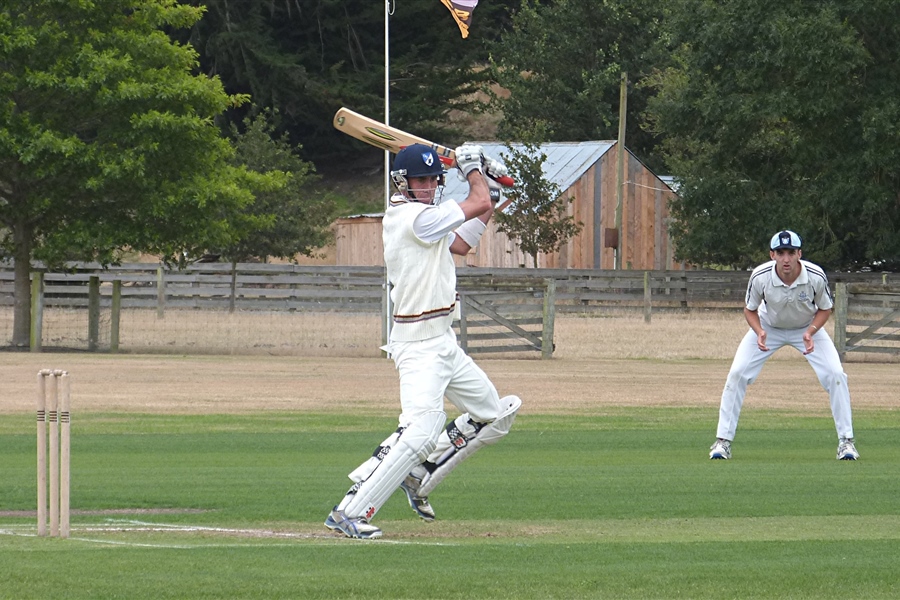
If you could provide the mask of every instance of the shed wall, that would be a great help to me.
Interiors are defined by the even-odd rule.
[[[619,149],[615,145],[606,152],[564,193],[573,200],[568,206],[568,213],[583,224],[580,233],[566,243],[559,251],[538,256],[539,268],[613,269],[615,265],[614,249],[606,246],[606,230],[616,227],[616,154]],[[622,244],[622,269],[660,270],[681,268],[673,259],[674,253],[668,233],[669,201],[676,194],[638,159],[628,152],[626,156],[625,182],[623,196],[621,244]],[[336,265],[384,265],[380,215],[340,219],[335,223]],[[456,257],[457,266],[504,268],[532,267],[531,258],[525,255],[513,241],[491,224],[485,232],[478,247],[466,257]]]

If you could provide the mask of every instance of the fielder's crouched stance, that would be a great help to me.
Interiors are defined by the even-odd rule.
[[[383,532],[369,521],[399,486],[403,489],[414,512],[429,522],[436,517],[427,497],[443,479],[465,459],[484,446],[495,443],[509,432],[522,400],[515,396],[500,397],[487,376],[459,346],[450,324],[459,314],[455,265],[451,254],[464,255],[477,245],[494,211],[488,181],[507,174],[504,166],[484,157],[479,145],[456,148],[457,166],[471,188],[464,202],[439,202],[444,173],[438,156],[430,147],[415,143],[397,154],[391,176],[400,193],[393,196],[383,219],[384,254],[394,310],[389,350],[400,376],[401,413],[398,429],[376,448],[375,454],[349,475],[354,484],[325,520],[325,526],[354,538],[379,538]],[[463,413],[448,423],[443,409],[445,397]]]
[[[835,426],[838,437],[837,460],[857,460],[860,456],[855,446],[848,381],[834,343],[823,328],[831,313],[833,302],[825,272],[815,264],[802,260],[801,239],[796,233],[785,229],[770,239],[770,261],[754,269],[749,279],[744,314],[750,328],[738,347],[722,393],[716,439],[710,449],[710,459],[731,459],[731,448],[747,388],[755,381],[765,362],[780,348],[788,345],[800,350],[814,370],[822,387],[828,392]]]

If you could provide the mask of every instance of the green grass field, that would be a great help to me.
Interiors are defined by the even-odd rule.
[[[347,540],[329,533],[321,523],[350,483],[346,476],[394,426],[394,418],[350,418],[327,414],[265,412],[239,415],[77,414],[72,433],[72,538],[65,540],[36,537],[34,416],[11,413],[0,420],[0,598],[900,598],[900,412],[893,410],[856,411],[862,461],[835,461],[836,440],[830,418],[767,410],[745,410],[731,462],[706,459],[716,416],[701,408],[620,408],[607,409],[603,416],[522,415],[509,437],[466,462],[431,496],[439,519],[430,524],[417,520],[399,491],[375,518],[386,534],[378,541]]]

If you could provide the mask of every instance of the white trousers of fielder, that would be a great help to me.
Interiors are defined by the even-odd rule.
[[[722,394],[717,432],[717,437],[733,441],[748,385],[755,381],[765,363],[775,351],[786,345],[792,346],[802,353],[805,349],[802,337],[806,329],[780,329],[770,327],[763,323],[763,328],[767,332],[766,343],[768,351],[759,351],[756,334],[751,328],[739,344]],[[839,438],[853,438],[851,407],[847,379],[834,344],[823,328],[813,335],[814,351],[804,356],[814,370],[821,385],[829,394],[832,415]]]

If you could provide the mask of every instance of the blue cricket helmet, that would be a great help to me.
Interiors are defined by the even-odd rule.
[[[423,144],[413,144],[401,150],[394,159],[392,174],[399,172],[408,177],[443,176],[444,170],[437,152],[432,148]]]
[[[401,150],[394,159],[393,168],[390,174],[393,182],[399,191],[415,199],[415,192],[409,188],[409,178],[416,177],[437,177],[439,188],[433,203],[439,203],[442,198],[442,189],[444,182],[445,171],[438,155],[434,149],[423,144],[413,144]]]

